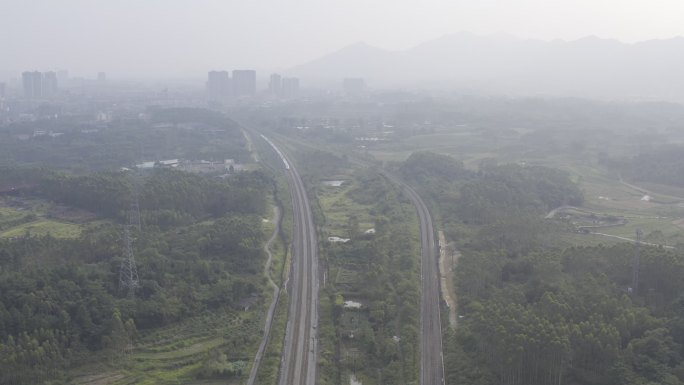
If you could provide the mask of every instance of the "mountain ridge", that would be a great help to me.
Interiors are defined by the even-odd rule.
[[[684,100],[684,36],[631,43],[591,36],[573,40],[552,40],[524,39],[505,34],[481,36],[463,32],[441,36],[406,49],[391,51],[358,42],[289,69],[285,73],[315,82],[339,82],[346,77],[363,77],[372,86],[423,86],[431,88],[466,88],[494,92],[533,94],[554,94],[568,96],[614,97],[649,99]]]

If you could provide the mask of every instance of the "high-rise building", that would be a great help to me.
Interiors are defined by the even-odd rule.
[[[100,82],[105,82],[107,80],[106,73],[104,72],[98,72],[97,80]]]
[[[6,96],[6,83],[0,83],[0,99],[4,99]]]
[[[207,96],[210,100],[219,101],[228,99],[231,95],[231,80],[228,71],[208,71],[208,79],[206,84]]]
[[[233,80],[232,78],[234,96],[239,97],[247,96],[251,96],[255,95],[256,91],[256,71],[252,70],[233,70]]]
[[[297,96],[299,92],[299,79],[294,77],[289,78],[282,78],[282,97],[287,98],[293,98]]]
[[[22,73],[22,79],[24,95],[27,98],[41,98],[43,95],[42,89],[43,75],[42,73],[37,71],[31,72],[27,71]]]
[[[349,95],[357,95],[363,93],[365,90],[365,83],[364,79],[360,78],[345,78],[343,82],[343,88],[345,93]]]
[[[275,73],[270,76],[269,86],[269,90],[271,94],[278,96],[280,96],[281,91],[282,81],[281,75]]]
[[[42,81],[42,95],[45,97],[51,97],[56,95],[58,91],[58,80],[57,73],[52,71],[44,73]]]

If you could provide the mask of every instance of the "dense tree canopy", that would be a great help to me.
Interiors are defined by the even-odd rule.
[[[49,236],[0,241],[0,384],[38,383],[57,376],[72,364],[85,361],[88,353],[107,351],[117,354],[127,349],[135,331],[156,328],[208,311],[224,308],[239,308],[241,301],[259,291],[260,267],[263,262],[261,218],[270,184],[269,179],[262,173],[243,173],[227,180],[216,180],[172,170],[159,170],[143,176],[136,182],[127,173],[111,172],[74,176],[46,170],[10,169],[0,177],[4,183],[25,183],[20,193],[26,196],[48,198],[67,205],[93,211],[102,219],[102,224],[91,228],[76,239],[55,239]],[[122,222],[126,221],[134,183],[138,183],[144,232],[134,232],[134,246],[140,280],[135,301],[130,300],[119,286],[119,267],[124,256]]]
[[[627,288],[631,283],[631,246],[573,248],[563,251],[533,252],[521,257],[512,258],[505,253],[487,252],[466,252],[461,259],[457,275],[463,319],[450,349],[455,356],[460,348],[475,362],[482,362],[478,370],[485,370],[487,380],[475,380],[471,383],[541,384],[556,383],[597,384],[614,384],[681,383],[681,358],[684,353],[680,326],[681,312],[681,294],[684,290],[684,264],[668,251],[649,247],[642,258],[641,271],[642,278],[637,293],[630,298]],[[449,371],[452,379],[473,375],[466,367]]]
[[[62,116],[30,122],[19,122],[8,125],[0,130],[0,166],[27,164],[60,168],[80,172],[91,170],[115,170],[142,162],[178,158],[196,160],[222,161],[229,158],[245,163],[250,160],[244,136],[236,123],[219,113],[203,109],[181,108],[160,109],[155,107],[144,114],[147,118],[121,116],[108,123],[95,123],[90,116]]]

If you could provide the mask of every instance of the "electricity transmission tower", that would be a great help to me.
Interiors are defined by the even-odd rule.
[[[640,258],[640,251],[642,232],[640,229],[636,229],[636,234],[635,251],[632,268],[632,282],[631,291],[632,295],[636,295],[638,291],[639,280]]]
[[[122,290],[126,289],[129,298],[134,298],[135,290],[139,285],[139,280],[135,258],[133,251],[133,238],[131,234],[131,229],[135,230],[139,236],[142,230],[141,225],[141,220],[138,193],[137,177],[133,185],[133,200],[128,215],[128,223],[124,227],[124,241],[125,255],[120,267],[119,282],[119,289]]]
[[[133,298],[135,294],[135,290],[139,285],[139,281],[132,244],[132,239],[130,229],[132,225],[124,225],[124,237],[125,255],[120,267],[119,284],[120,291],[126,289],[129,298]]]

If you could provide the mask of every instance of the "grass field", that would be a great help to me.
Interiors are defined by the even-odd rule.
[[[480,160],[489,158],[504,163],[515,163],[544,166],[565,170],[584,192],[585,200],[583,208],[600,214],[628,218],[624,226],[605,228],[595,231],[634,239],[636,230],[640,229],[646,238],[669,245],[684,241],[684,189],[668,186],[649,184],[635,186],[620,180],[619,176],[599,164],[596,154],[604,149],[597,144],[589,144],[585,151],[572,155],[562,151],[553,151],[552,146],[547,149],[539,145],[527,146],[520,137],[511,136],[491,140],[477,130],[460,130],[442,129],[432,133],[412,136],[399,141],[380,144],[368,150],[373,156],[384,161],[403,161],[414,151],[426,150],[448,155],[463,161],[467,168],[476,169]],[[622,242],[618,239],[593,235],[568,233],[563,235],[559,242],[567,245],[611,244]],[[624,149],[616,147],[605,150],[625,155]],[[643,200],[645,195],[649,195],[651,200]],[[335,213],[330,216],[335,223]]]
[[[0,238],[22,237],[28,234],[30,236],[41,236],[50,235],[55,238],[78,238],[81,234],[83,227],[80,225],[52,220],[50,219],[41,219],[16,226],[0,233]]]
[[[75,223],[68,220],[54,218],[49,215],[50,210],[54,205],[48,202],[36,199],[16,198],[0,198],[0,238],[9,238],[29,236],[41,236],[50,235],[55,238],[78,238],[83,230],[89,223]],[[90,223],[95,223],[91,219]]]
[[[6,207],[0,207],[0,224],[10,223],[10,222],[18,220],[25,217],[27,213],[18,210],[14,208]]]
[[[352,201],[352,200],[347,194],[355,187],[352,181],[344,183],[341,187],[323,186],[319,188],[317,196],[322,209],[325,214],[325,224],[324,229],[329,235],[346,238],[349,233],[349,220],[354,215],[358,220],[359,228],[362,232],[374,227],[374,223],[370,214],[369,215],[370,206],[362,205]]]

